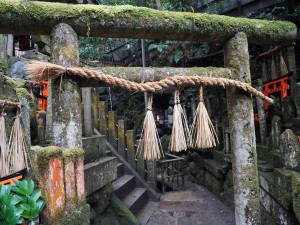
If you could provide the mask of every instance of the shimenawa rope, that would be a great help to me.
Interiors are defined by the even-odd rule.
[[[235,87],[240,89],[253,95],[261,98],[269,104],[273,104],[274,101],[248,84],[243,82],[225,78],[204,77],[192,76],[178,76],[170,77],[154,82],[138,83],[115,77],[111,75],[98,71],[91,70],[84,68],[65,68],[65,67],[49,63],[34,61],[27,66],[26,70],[30,73],[29,77],[35,80],[44,80],[53,79],[59,77],[63,75],[73,76],[83,78],[89,80],[93,79],[93,80],[104,83],[110,86],[116,87],[120,87],[126,89],[130,91],[139,92],[143,92],[147,91],[152,93],[166,89],[171,87],[182,86],[193,86],[197,85],[212,86]]]

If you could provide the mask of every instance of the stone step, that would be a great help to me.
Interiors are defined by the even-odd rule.
[[[145,188],[135,188],[123,199],[123,203],[129,208],[134,215],[138,215],[136,214],[144,207],[148,200],[147,191],[147,189]]]
[[[107,157],[111,157],[112,156],[112,152],[108,150],[107,149],[105,153]]]
[[[122,163],[117,163],[117,178],[119,178],[123,176],[124,174],[124,164]]]
[[[84,170],[85,188],[86,196],[88,196],[93,193],[97,191],[104,186],[117,178],[117,158],[113,157],[104,157],[94,162],[90,163],[84,165]]]
[[[150,218],[159,205],[159,202],[149,201],[138,213],[136,216],[141,225],[146,225],[148,222]]]
[[[114,192],[121,200],[125,198],[135,187],[135,177],[132,175],[123,175],[123,176],[112,182]]]
[[[221,163],[213,159],[205,159],[204,162],[205,168],[212,174],[217,178],[220,179],[224,178],[224,177],[226,173],[227,168],[228,170],[228,165],[226,164]]]
[[[267,161],[258,159],[257,162],[257,164],[267,164],[268,162]]]
[[[262,172],[273,172],[274,170],[273,166],[269,164],[258,164],[258,170]]]

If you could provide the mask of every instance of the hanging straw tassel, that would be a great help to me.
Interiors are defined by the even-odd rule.
[[[10,166],[10,172],[13,173],[17,172],[25,168],[29,169],[30,163],[27,147],[23,133],[23,132],[20,119],[20,113],[18,112],[15,119],[12,129],[9,141],[9,146],[8,144],[9,150],[9,156],[8,158],[11,165]]]
[[[287,74],[288,72],[288,70],[285,62],[281,51],[280,52],[280,66],[281,76],[283,76]]]
[[[179,94],[179,88],[176,88],[176,90],[174,94],[174,105],[173,118],[173,122],[172,133],[170,139],[170,144],[169,146],[171,151],[178,152],[185,150],[191,145],[190,143],[191,137],[186,117],[180,103]]]
[[[9,166],[8,155],[7,140],[5,126],[5,121],[4,116],[5,116],[4,112],[1,112],[0,115],[0,177],[4,177],[8,175],[9,175]]]
[[[274,60],[274,56],[272,56],[271,72],[271,74],[272,80],[277,79],[276,69],[276,65]]]
[[[152,111],[152,105],[153,95],[152,93],[148,93],[148,106],[142,129],[141,139],[138,146],[137,153],[142,159],[147,160],[156,160],[160,159],[163,155],[162,147],[160,141],[157,131],[155,122],[154,117]]]
[[[262,67],[262,81],[264,82],[268,81],[268,74],[266,64],[265,59],[264,59]]]
[[[192,126],[192,146],[199,149],[216,147],[215,146],[219,143],[216,133],[205,106],[203,100],[203,88],[204,87],[200,86],[200,101],[197,108],[195,117]]]

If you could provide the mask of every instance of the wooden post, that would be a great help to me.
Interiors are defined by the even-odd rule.
[[[82,88],[82,101],[84,112],[84,120],[83,129],[83,133],[85,137],[89,137],[92,136],[93,132],[92,117],[92,111],[91,106],[92,108],[92,103],[91,88]]]
[[[126,133],[127,155],[127,161],[131,164],[134,169],[136,169],[136,163],[135,159],[136,153],[135,142],[136,144],[135,131],[133,130],[127,130]]]
[[[82,128],[81,105],[81,92],[78,84],[74,82],[71,78],[66,77],[62,77],[62,79],[57,79],[52,82],[50,86],[51,91],[52,117],[53,122],[52,126],[53,132],[53,141],[55,145],[62,147],[82,147]],[[73,28],[66,24],[59,24],[53,28],[51,35],[51,62],[53,63],[62,65],[67,67],[78,66],[79,64],[79,56],[78,37]]]
[[[92,93],[92,113],[93,127],[97,129],[99,132],[99,93],[95,92],[97,93]]]
[[[99,130],[101,134],[106,136],[107,138],[108,136],[108,119],[107,121],[108,113],[108,103],[105,101],[100,101],[99,104]]]
[[[120,155],[126,159],[125,144],[126,143],[125,140],[126,121],[124,120],[118,120],[118,151]]]
[[[115,147],[113,148],[117,149],[117,139],[116,141],[117,135],[116,123],[117,113],[114,111],[109,111],[108,114],[108,124],[109,142]]]
[[[253,103],[250,95],[242,91],[235,88],[227,89],[227,103],[229,122],[229,126],[231,137],[232,158],[233,164],[232,163],[234,190],[235,216],[236,224],[241,225],[256,225],[261,224],[260,213],[259,187],[257,165],[257,158],[254,126]],[[239,32],[232,38],[227,41],[225,45],[225,66],[231,69],[233,77],[233,79],[242,81],[243,82],[251,83],[251,79],[249,61],[248,45],[245,33]]]

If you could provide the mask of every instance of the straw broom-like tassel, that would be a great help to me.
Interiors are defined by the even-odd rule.
[[[274,56],[272,56],[271,72],[272,81],[273,80],[277,78],[276,69],[276,65],[274,60]]]
[[[262,81],[265,82],[268,80],[268,78],[267,80],[268,74],[266,64],[265,59],[264,59],[262,67]]]
[[[170,139],[170,143],[169,147],[171,151],[175,152],[179,152],[187,149],[190,145],[191,136],[190,133],[188,126],[187,120],[185,116],[184,112],[181,106],[179,96],[179,88],[176,88],[176,90],[174,94],[174,105],[173,118],[173,122],[172,133]]]
[[[9,148],[9,156],[10,168],[10,172],[13,173],[17,172],[25,168],[29,169],[30,163],[27,147],[23,133],[23,132],[20,119],[20,113],[18,113],[15,119],[12,129],[10,137],[8,146]]]
[[[195,117],[192,126],[192,146],[199,149],[216,147],[215,146],[219,143],[216,133],[205,106],[203,100],[203,88],[204,87],[200,86],[200,101],[197,108]]]
[[[283,76],[287,74],[288,72],[288,70],[285,62],[281,51],[280,52],[280,64],[281,76]]]
[[[9,166],[8,155],[7,140],[5,126],[5,120],[4,116],[5,116],[4,112],[1,112],[0,115],[0,177],[4,177],[8,175],[9,175]]]
[[[153,95],[152,93],[148,93],[148,106],[142,129],[141,139],[138,146],[137,153],[142,159],[147,160],[156,160],[160,159],[163,155],[162,147],[160,141],[157,131],[155,122],[154,117],[152,111],[152,105]]]

